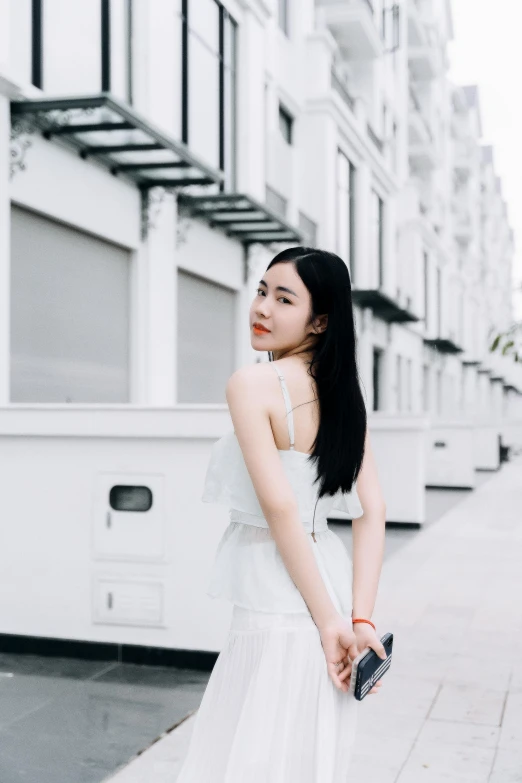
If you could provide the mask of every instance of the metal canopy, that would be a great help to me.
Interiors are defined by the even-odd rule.
[[[94,158],[107,167],[115,175],[123,175],[132,179],[140,188],[147,189],[158,186],[165,188],[185,188],[189,186],[219,186],[224,178],[223,173],[208,166],[191,153],[185,144],[168,136],[127,105],[114,98],[109,92],[87,96],[16,100],[11,102],[11,111],[14,136],[40,130],[45,138],[62,140],[79,152],[80,156],[86,159]]]
[[[195,196],[182,193],[178,197],[178,204],[193,216],[204,219],[211,227],[223,230],[226,234],[239,240],[245,244],[257,242],[267,244],[273,242],[299,242],[303,239],[301,233],[264,205],[245,194],[227,193],[212,195],[201,195]]]
[[[450,354],[455,354],[462,353],[463,349],[452,340],[448,338],[438,337],[436,338],[423,338],[425,344],[435,348],[441,353]]]
[[[418,322],[420,319],[414,314],[398,305],[399,304],[378,289],[352,289],[352,300],[354,304],[363,307],[369,307],[376,315],[389,323],[393,323]]]

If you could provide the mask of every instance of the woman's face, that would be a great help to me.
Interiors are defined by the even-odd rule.
[[[315,331],[310,323],[311,303],[310,293],[297,273],[293,262],[275,263],[263,276],[250,309],[251,344],[255,351],[274,351],[274,359],[299,352],[312,347],[317,331],[321,331],[321,322],[319,318]],[[257,324],[269,331],[256,329]]]

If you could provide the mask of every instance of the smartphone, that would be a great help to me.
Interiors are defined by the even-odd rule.
[[[352,670],[350,678],[350,687],[356,699],[360,701],[366,696],[378,680],[380,680],[391,665],[393,641],[393,633],[389,632],[383,635],[380,640],[384,647],[387,655],[385,660],[381,659],[373,649],[369,647],[362,651],[352,663]]]

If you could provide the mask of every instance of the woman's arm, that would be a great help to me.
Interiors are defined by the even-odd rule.
[[[357,493],[364,511],[362,516],[352,520],[352,533],[353,551],[352,555],[353,569],[352,596],[353,616],[370,619],[374,609],[384,553],[386,508],[379,484],[376,466],[367,429],[365,441],[365,452],[361,469],[356,483]]]
[[[303,528],[295,495],[283,469],[281,459],[274,440],[266,401],[269,397],[269,382],[265,369],[259,365],[238,369],[229,379],[226,388],[226,396],[236,435],[259,502],[285,566],[308,607],[316,626],[320,629],[328,626],[340,617],[329,595],[317,565],[312,548],[315,544]]]

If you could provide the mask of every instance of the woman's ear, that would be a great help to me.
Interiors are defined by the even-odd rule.
[[[327,327],[328,319],[328,314],[318,316],[318,317],[314,322],[314,327],[317,333],[321,333],[325,331]]]

